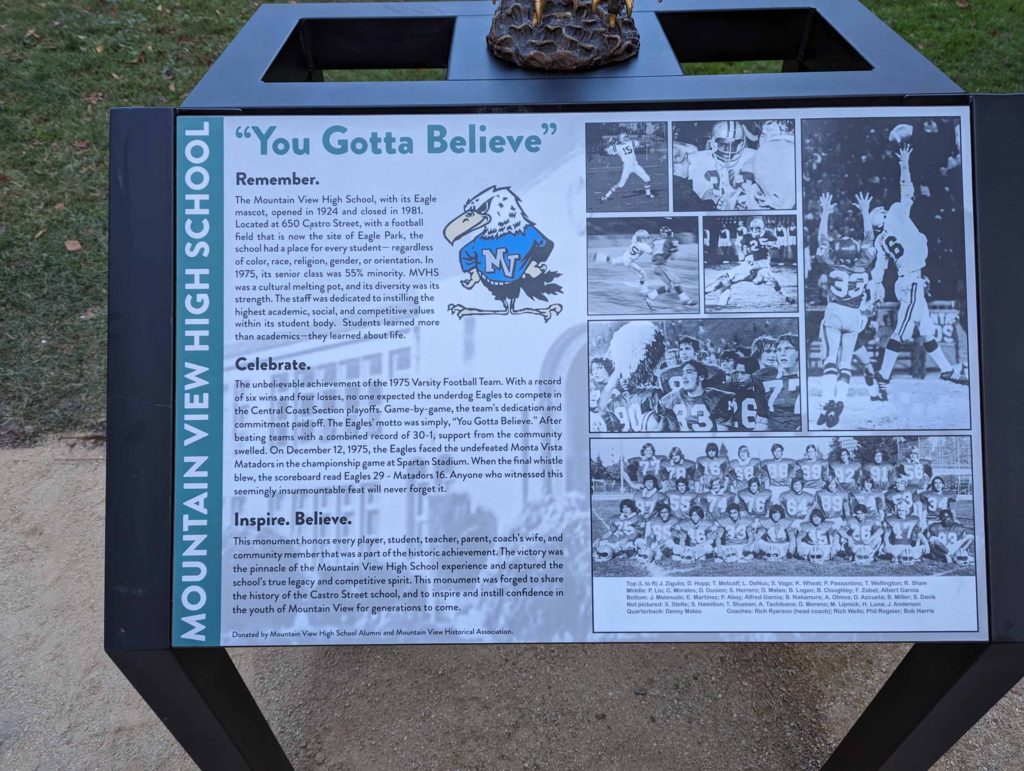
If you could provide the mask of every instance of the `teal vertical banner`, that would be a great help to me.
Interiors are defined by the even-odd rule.
[[[223,119],[218,117],[184,117],[177,120],[176,159],[176,250],[175,437],[173,646],[215,646],[220,644],[222,517],[223,379],[224,229],[223,220]]]

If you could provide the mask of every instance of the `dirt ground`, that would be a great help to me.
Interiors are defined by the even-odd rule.
[[[362,768],[811,769],[820,765],[907,649],[900,645],[624,645],[616,646],[483,646],[404,648],[241,649],[232,654],[296,768]],[[38,448],[0,451],[0,609],[0,769],[191,768],[192,763],[103,653],[101,640],[104,477],[103,448],[56,442]],[[1018,686],[936,765],[941,769],[1020,769],[1024,752],[1024,686]]]

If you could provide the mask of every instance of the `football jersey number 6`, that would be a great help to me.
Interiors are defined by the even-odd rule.
[[[896,237],[896,236],[891,235],[883,240],[884,250],[894,259],[899,259],[904,255],[905,249]]]
[[[757,404],[755,399],[751,398],[746,398],[741,402],[740,409],[740,420],[742,427],[753,431],[757,424]]]

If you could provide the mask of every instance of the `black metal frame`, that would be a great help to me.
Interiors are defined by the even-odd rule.
[[[1017,443],[1024,432],[1017,388],[1024,377],[1024,339],[1003,333],[1017,328],[1020,280],[1006,280],[1016,264],[1021,196],[1016,182],[1024,175],[1024,95],[969,97],[858,3],[790,2],[783,0],[704,0],[700,11],[814,11],[799,39],[805,56],[787,60],[787,72],[776,75],[687,77],[679,72],[671,25],[638,3],[637,22],[645,34],[642,58],[607,73],[544,77],[511,69],[485,58],[481,40],[492,5],[484,2],[265,6],[258,11],[179,110],[171,108],[115,109],[111,116],[105,650],[195,761],[203,768],[290,768],[290,763],[224,648],[171,649],[174,290],[174,119],[183,111],[236,112],[489,110],[512,104],[534,110],[735,105],[738,101],[770,107],[822,104],[971,104],[973,128],[981,390],[984,433],[989,620],[990,643],[925,643],[915,645],[828,761],[826,769],[928,768],[1024,675],[1024,566],[1024,529],[1013,515],[1024,495]],[[295,35],[302,19],[432,19],[455,16],[447,82],[423,83],[315,83],[318,66],[397,66],[365,46],[329,61],[309,57],[310,34],[346,35],[338,29]],[[871,69],[806,72],[807,67],[854,66],[859,58]],[[670,15],[682,13],[682,0],[668,0],[658,10]],[[830,55],[834,34],[854,51]],[[787,58],[781,51],[754,50],[750,58]],[[437,63],[437,52],[427,48],[420,62]],[[275,83],[263,79],[276,66]],[[824,20],[832,31],[812,28]]]
[[[203,768],[231,769],[292,767],[224,648],[171,649],[172,501],[174,386],[174,108],[113,110],[110,129],[110,160],[107,503],[105,541],[105,651],[196,762]]]
[[[639,58],[584,74],[534,74],[492,59],[483,41],[494,9],[487,0],[441,2],[264,5],[252,17],[181,106],[186,109],[292,110],[405,111],[416,108],[476,110],[521,103],[542,109],[651,103],[724,104],[735,100],[883,98],[960,93],[958,86],[863,6],[853,0],[678,0],[637,0],[633,16],[643,39]],[[447,62],[446,82],[322,83],[324,69],[364,69],[398,67],[444,67]],[[751,75],[687,76],[682,62],[732,59],[783,59],[786,73]],[[411,61],[404,51],[414,49],[421,58]]]

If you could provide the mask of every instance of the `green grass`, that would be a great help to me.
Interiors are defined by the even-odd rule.
[[[965,90],[976,92],[997,92],[1024,91],[1024,3],[1011,1],[973,0],[962,9],[955,0],[869,0],[866,4],[872,11],[938,66]],[[781,71],[781,61],[739,61],[735,62],[698,62],[683,64],[688,75],[767,73]]]
[[[0,408],[0,443],[17,443],[45,433],[96,430],[102,426],[104,411],[106,272],[107,146],[108,109],[115,106],[176,104],[200,77],[258,4],[251,2],[184,3],[164,2],[32,2],[7,0],[0,16],[0,196]],[[82,244],[80,251],[68,251],[64,242],[73,240]]]
[[[250,0],[156,0],[68,2],[4,0],[0,20],[0,309],[0,444],[19,443],[48,433],[97,431],[103,427],[104,411],[106,274],[107,112],[113,106],[179,104],[259,4]],[[1024,91],[1024,3],[1005,0],[974,0],[961,9],[955,0],[873,1],[868,5],[968,91]],[[357,77],[426,79],[441,77],[437,70],[362,73]],[[79,241],[82,249],[68,252],[67,241]],[[336,73],[327,79],[352,79],[352,73]]]
[[[872,0],[865,4],[878,16],[925,55],[965,90],[973,92],[1022,92],[1024,88],[1024,5],[1017,0],[963,0],[964,8],[955,0]]]
[[[344,70],[323,70],[324,82],[357,82],[380,81],[404,81],[445,80],[447,70],[440,68],[422,68],[418,69],[394,69],[390,70],[372,69]]]
[[[745,60],[729,62],[683,62],[682,66],[686,75],[750,74],[777,73],[782,71],[783,60]]]

